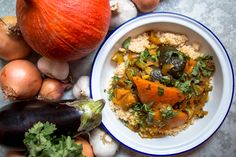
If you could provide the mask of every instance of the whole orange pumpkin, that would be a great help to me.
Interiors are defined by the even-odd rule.
[[[110,9],[109,0],[17,0],[16,11],[17,19],[19,27],[26,42],[37,52],[42,55],[51,59],[62,61],[69,61],[78,59],[83,57],[87,55],[97,48],[97,47],[104,38],[108,30],[110,21]]]

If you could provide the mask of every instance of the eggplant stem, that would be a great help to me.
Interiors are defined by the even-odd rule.
[[[105,105],[105,101],[103,99],[95,101],[92,100],[88,98],[81,98],[80,100],[72,102],[67,105],[72,106],[79,109],[83,112],[81,118],[81,122],[80,126],[77,131],[80,133],[88,132],[93,129],[99,125],[100,125],[102,118],[102,109],[103,109]]]

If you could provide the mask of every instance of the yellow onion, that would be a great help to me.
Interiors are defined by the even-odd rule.
[[[44,80],[41,87],[39,94],[38,99],[42,100],[51,101],[59,101],[63,95],[65,90],[71,87],[73,85],[69,84],[66,84],[59,81],[55,79],[48,78]]]
[[[3,67],[0,74],[0,84],[3,92],[7,98],[14,99],[26,99],[31,98],[37,94],[41,86],[42,80],[40,73],[34,64],[26,60],[14,60]]]
[[[160,0],[132,0],[133,2],[136,6],[140,12],[145,12],[143,13],[147,12],[151,12],[155,10],[159,4]]]
[[[3,60],[9,61],[11,60],[25,58],[32,50],[26,43],[21,35],[21,33],[18,27],[17,26],[17,20],[15,16],[7,16],[0,18],[0,58],[5,59]]]

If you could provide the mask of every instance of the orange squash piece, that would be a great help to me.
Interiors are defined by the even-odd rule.
[[[163,130],[172,129],[180,126],[186,123],[188,119],[188,115],[185,113],[181,111],[176,111],[175,109],[176,115],[174,117],[164,122],[165,124],[163,128],[160,129]],[[155,122],[161,121],[163,120],[161,114],[160,110],[154,110],[154,116],[153,118]]]
[[[195,60],[191,59],[188,61],[187,61],[184,71],[185,72],[189,74],[193,72],[192,71],[197,62]]]
[[[115,96],[112,101],[113,101],[114,104],[121,107],[123,110],[127,110],[131,107],[133,106],[133,105],[136,101],[135,97],[131,92],[130,90],[122,88],[115,89],[115,93],[114,91]]]
[[[188,118],[188,115],[185,113],[181,111],[178,111],[176,115],[172,118],[167,121],[166,124],[162,129],[170,129],[178,127],[182,125],[187,122]]]
[[[153,103],[155,104],[159,104],[161,103],[173,105],[184,100],[185,99],[185,95],[178,89],[174,87],[168,87],[158,82],[153,82],[146,80],[142,79],[139,77],[133,77],[133,82],[134,82],[136,86],[138,91],[139,97],[142,103],[147,104]],[[161,89],[162,91],[159,90]]]

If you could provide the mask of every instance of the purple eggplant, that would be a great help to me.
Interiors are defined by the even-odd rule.
[[[100,124],[102,119],[101,112],[105,104],[103,100],[94,101],[88,98],[83,98],[78,100],[66,100],[58,102],[47,102],[39,100],[34,100],[15,102],[7,105],[1,109],[0,114],[0,144],[9,147],[19,147],[23,146],[24,135],[35,123],[39,122],[47,122],[54,123],[57,127],[57,134],[71,135],[72,136],[79,133],[83,132],[87,132],[91,130]]]

